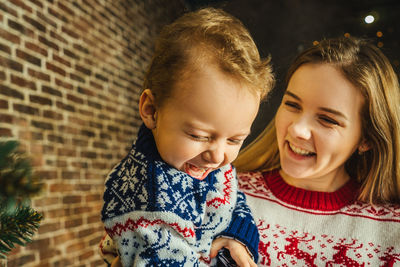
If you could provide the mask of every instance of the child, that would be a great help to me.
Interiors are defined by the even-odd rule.
[[[397,77],[388,60],[379,49],[363,40],[352,38],[340,38],[329,40],[324,40],[300,54],[289,69],[287,88],[274,120],[254,142],[244,149],[234,164],[241,171],[254,171],[238,174],[240,187],[246,195],[248,204],[252,211],[260,233],[259,256],[258,266],[400,266],[400,91]],[[214,243],[221,243],[224,239],[218,239]],[[218,249],[219,245],[215,244],[214,248]]]
[[[144,124],[139,131],[137,139],[130,152],[111,172],[106,180],[102,216],[106,231],[116,247],[123,266],[203,266],[210,263],[211,241],[220,236],[228,237],[230,241],[226,245],[235,261],[241,266],[254,266],[258,256],[258,232],[242,193],[238,191],[235,170],[229,163],[235,159],[257,113],[260,101],[272,87],[273,79],[268,61],[262,61],[250,35],[241,22],[221,10],[207,8],[194,12],[188,13],[163,29],[156,43],[154,56],[149,69],[139,103],[139,112]]]

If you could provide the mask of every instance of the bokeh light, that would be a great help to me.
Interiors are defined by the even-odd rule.
[[[374,16],[372,15],[367,15],[364,19],[365,23],[370,24],[374,22],[375,20]]]

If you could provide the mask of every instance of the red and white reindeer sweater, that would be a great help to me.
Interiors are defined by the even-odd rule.
[[[335,192],[330,193],[309,191],[291,186],[285,183],[278,171],[262,172],[240,173],[238,177],[240,188],[246,195],[247,202],[251,209],[260,234],[259,253],[259,266],[365,266],[400,266],[400,205],[386,205],[374,206],[354,201],[359,188],[357,183],[351,181]]]

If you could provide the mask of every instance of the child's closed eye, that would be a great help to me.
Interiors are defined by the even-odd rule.
[[[188,136],[192,139],[196,141],[202,142],[206,142],[210,140],[210,137],[197,135],[193,134],[188,134]]]

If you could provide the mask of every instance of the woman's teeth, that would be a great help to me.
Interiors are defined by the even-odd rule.
[[[289,144],[289,145],[292,151],[296,153],[297,154],[304,156],[316,155],[315,154],[315,153],[305,150],[302,149],[295,146],[290,143]]]

